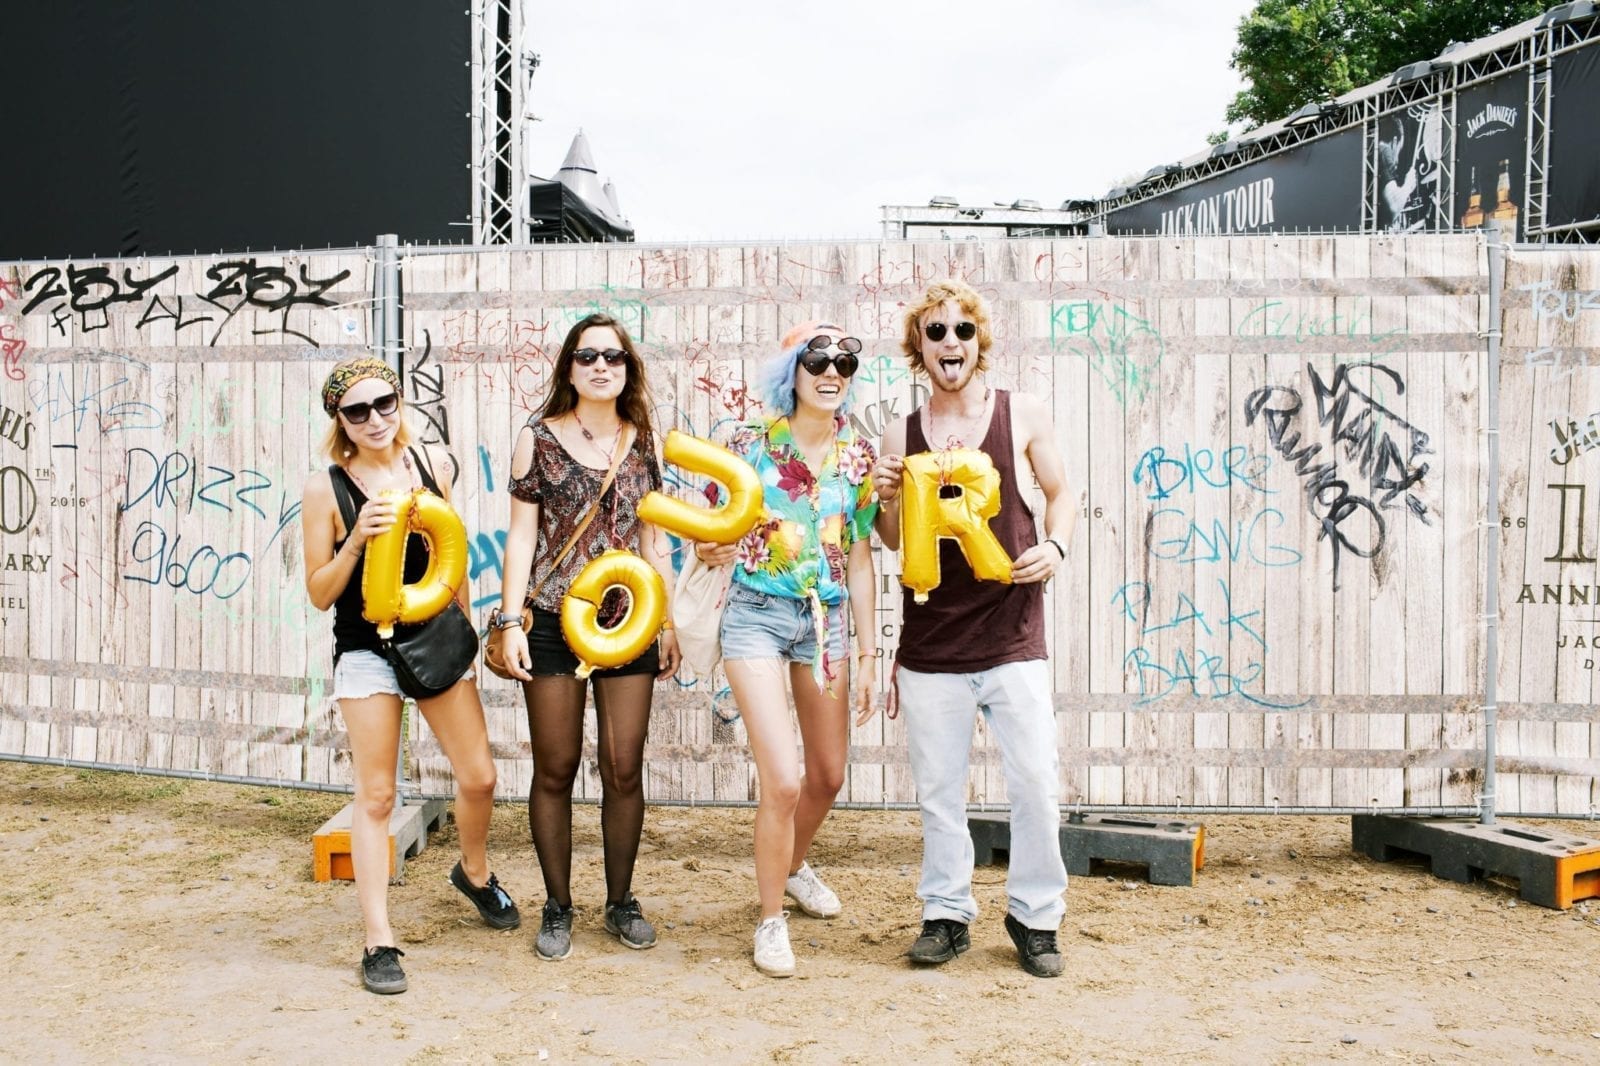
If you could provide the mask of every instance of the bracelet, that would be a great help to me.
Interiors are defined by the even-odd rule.
[[[674,630],[675,626],[673,622],[670,618],[664,618],[661,624],[660,629],[661,632],[669,632]]]
[[[876,648],[870,649],[858,650],[856,654],[857,659],[870,657],[872,658],[876,658],[878,653]]]
[[[1061,544],[1053,537],[1047,537],[1045,541],[1056,549],[1060,556],[1061,560],[1065,560],[1065,551]]]

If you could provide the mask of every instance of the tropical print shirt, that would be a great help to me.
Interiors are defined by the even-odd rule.
[[[818,473],[813,475],[793,437],[787,417],[755,419],[739,427],[728,442],[729,449],[749,462],[761,478],[764,490],[764,519],[741,540],[732,577],[752,589],[771,595],[811,601],[818,628],[818,657],[812,668],[822,688],[835,674],[827,649],[828,607],[847,602],[847,560],[852,545],[869,537],[879,505],[874,495],[869,474],[876,460],[876,450],[841,416],[835,420],[835,444],[825,457]],[[720,489],[714,482],[707,490],[714,504],[720,501]]]

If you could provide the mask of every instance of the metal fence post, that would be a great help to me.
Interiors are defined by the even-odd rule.
[[[1499,485],[1499,411],[1501,324],[1501,294],[1505,271],[1506,233],[1501,222],[1495,221],[1488,228],[1487,256],[1489,277],[1487,347],[1487,532],[1485,558],[1485,583],[1483,619],[1485,627],[1484,724],[1484,773],[1479,822],[1488,825],[1495,823],[1498,642],[1498,550],[1500,534]]]

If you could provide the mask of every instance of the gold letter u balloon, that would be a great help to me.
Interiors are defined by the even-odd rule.
[[[760,521],[763,511],[763,491],[759,476],[751,465],[729,450],[713,443],[674,430],[667,433],[663,447],[663,457],[669,463],[716,480],[726,487],[728,499],[724,506],[714,509],[694,506],[655,490],[647,494],[636,508],[639,518],[679,536],[696,541],[729,544],[736,542]]]
[[[909,456],[905,458],[901,509],[902,583],[913,590],[914,603],[924,603],[941,580],[938,543],[940,538],[955,538],[977,579],[1011,583],[1011,560],[987,523],[1000,511],[1000,478],[988,455],[976,449],[955,449]],[[945,497],[940,490],[951,485],[960,491]]]
[[[367,541],[362,587],[365,618],[377,625],[380,637],[386,640],[392,637],[395,623],[413,624],[426,621],[444,610],[464,581],[469,560],[465,524],[444,499],[424,490],[407,493],[387,491],[382,494],[396,503],[396,521],[391,528]],[[427,570],[418,582],[406,585],[403,580],[407,536],[413,529],[423,534],[428,543],[430,552]]]

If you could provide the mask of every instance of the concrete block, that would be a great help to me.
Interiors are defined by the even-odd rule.
[[[1410,818],[1390,815],[1352,815],[1352,845],[1355,850],[1383,863],[1409,854],[1427,858],[1433,875],[1464,884],[1490,874],[1517,879],[1522,900],[1556,909],[1566,909],[1579,900],[1600,896],[1600,841],[1561,831],[1545,831],[1502,821],[1488,825],[1465,819]]]
[[[428,833],[442,827],[448,803],[443,799],[413,800],[395,804],[389,824],[390,852],[390,881],[396,881],[403,875],[404,861],[426,849]],[[317,830],[313,837],[313,876],[315,881],[354,880],[350,838],[353,804],[348,804]]]
[[[1204,863],[1204,826],[1197,823],[1146,819],[1124,816],[1074,814],[1064,818],[1059,830],[1060,849],[1069,875],[1089,875],[1094,861],[1111,861],[1145,866],[1150,884],[1193,886],[1195,875]],[[1009,858],[1009,814],[1005,812],[969,813],[968,822],[978,864],[1005,861]]]

